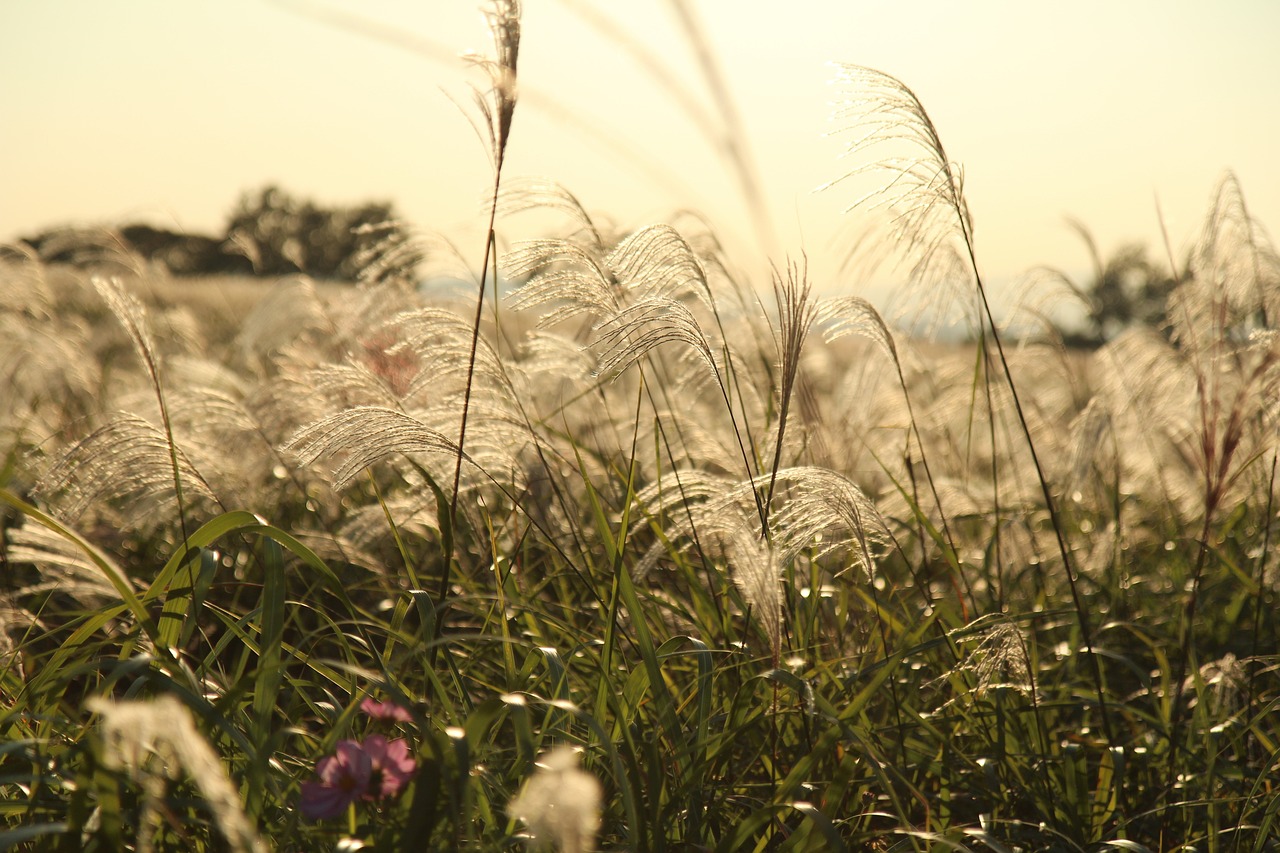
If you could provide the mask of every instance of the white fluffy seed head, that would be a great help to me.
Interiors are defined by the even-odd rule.
[[[577,753],[572,747],[561,745],[544,754],[538,762],[538,768],[511,803],[509,810],[512,816],[524,823],[534,844],[550,844],[563,853],[586,853],[594,848],[595,838],[599,829],[602,794],[600,783],[593,775],[579,768]]]
[[[126,772],[151,795],[156,792],[156,782],[163,789],[163,779],[178,779],[185,771],[208,802],[220,830],[237,853],[264,853],[268,849],[243,811],[237,788],[228,777],[219,756],[197,730],[188,708],[172,696],[161,696],[149,701],[114,701],[102,698],[90,699],[87,708],[101,716],[101,733],[104,746],[103,761],[106,766]]]

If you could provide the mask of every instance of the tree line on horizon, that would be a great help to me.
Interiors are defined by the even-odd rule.
[[[361,267],[360,254],[370,242],[366,234],[378,225],[400,220],[391,202],[373,201],[350,206],[327,206],[292,194],[273,184],[242,195],[229,215],[221,236],[186,232],[136,222],[110,229],[74,227],[55,227],[22,239],[43,262],[91,267],[100,256],[104,239],[112,245],[105,248],[122,248],[152,263],[161,264],[172,276],[185,277],[226,274],[271,277],[301,272],[314,278],[353,281]]]
[[[174,277],[229,275],[272,277],[302,273],[317,279],[355,281],[366,260],[365,254],[387,238],[389,229],[405,238],[399,215],[389,201],[371,201],[352,206],[325,206],[271,184],[241,195],[220,236],[178,231],[137,222],[110,229],[74,227],[52,228],[22,239],[42,261],[90,268],[100,261],[103,252],[122,249],[165,268]],[[1161,329],[1168,327],[1167,299],[1179,276],[1148,257],[1146,246],[1128,243],[1105,258],[1090,233],[1079,223],[1071,222],[1090,255],[1091,274],[1081,282],[1056,273],[1087,307],[1078,327],[1061,329],[1066,345],[1092,349],[1134,324]]]

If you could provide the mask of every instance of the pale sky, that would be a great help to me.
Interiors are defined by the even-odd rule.
[[[1157,202],[1176,250],[1194,239],[1220,174],[1234,169],[1254,214],[1271,230],[1280,229],[1280,3],[1275,0],[1074,0],[1064,3],[928,0],[813,0],[794,3],[690,0],[740,113],[777,239],[774,249],[758,238],[728,167],[672,96],[633,57],[587,20],[600,15],[654,56],[714,121],[712,101],[668,0],[526,0],[519,71],[526,98],[517,108],[506,174],[554,179],[618,225],[639,227],[689,207],[709,217],[743,269],[807,253],[816,288],[847,290],[836,263],[856,228],[842,209],[853,199],[839,188],[817,195],[812,190],[842,173],[841,140],[829,137],[832,61],[862,64],[898,76],[920,96],[953,159],[963,164],[981,266],[990,280],[1008,279],[1035,265],[1086,269],[1085,249],[1063,222],[1073,216],[1091,229],[1105,252],[1139,240],[1161,255]],[[172,2],[168,0],[0,0],[0,241],[63,223],[122,224],[133,221],[218,233],[241,192],[270,182],[326,205],[389,199],[417,228],[444,233],[477,258],[483,248],[481,202],[490,180],[488,159],[469,123],[475,115],[470,87],[481,79],[455,56],[491,50],[477,4],[468,0],[377,0]],[[418,53],[299,14],[298,8],[342,10],[428,46]],[[500,226],[507,243],[541,236],[541,223],[516,217]],[[582,130],[584,124],[617,143],[610,148]],[[555,108],[571,112],[577,125],[558,119]]]

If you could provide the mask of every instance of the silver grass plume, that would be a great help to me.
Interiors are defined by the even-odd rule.
[[[101,717],[102,759],[105,766],[125,772],[143,787],[145,795],[138,821],[137,845],[140,851],[152,850],[153,818],[159,818],[160,800],[167,782],[189,776],[208,803],[216,826],[236,853],[266,853],[268,848],[244,812],[237,787],[229,778],[219,756],[199,732],[187,707],[174,697],[161,696],[149,701],[113,701],[99,697],[89,700],[87,708]]]
[[[507,181],[499,197],[498,215],[509,216],[532,210],[542,212],[553,210],[565,213],[578,232],[587,236],[587,248],[602,253],[605,247],[603,234],[592,217],[586,210],[577,196],[561,185],[551,181],[529,178],[515,178]]]
[[[996,689],[1009,689],[1029,694],[1034,690],[1026,641],[1022,629],[1015,623],[999,615],[992,617],[983,617],[952,633],[952,638],[961,643],[974,643],[952,673],[966,673],[974,679],[974,686],[968,691],[947,702],[944,708],[953,704],[966,694],[984,698]],[[939,681],[945,680],[948,676],[943,676]]]
[[[277,439],[257,417],[240,395],[205,385],[193,385],[178,395],[172,412],[176,431],[180,434],[183,446],[199,449],[202,475],[224,503],[244,506],[255,505],[263,499],[263,486],[270,480],[288,475],[276,448]]]
[[[429,367],[418,375],[414,383],[428,382],[438,389],[441,375],[450,373],[465,377],[469,369],[474,373],[474,379],[483,381],[513,400],[516,393],[500,356],[491,343],[482,336],[477,342],[473,358],[469,350],[472,327],[470,323],[451,311],[429,306],[401,313],[389,319],[382,328],[396,342],[387,349],[388,356],[414,354]]]
[[[174,511],[181,512],[176,482],[181,482],[191,494],[216,502],[215,494],[198,470],[164,432],[143,418],[129,413],[121,413],[67,450],[39,480],[35,490],[40,499],[51,504],[64,519],[77,519],[90,507],[103,502],[120,502],[125,513],[134,523],[169,518]]]
[[[1175,518],[1188,523],[1202,511],[1196,464],[1196,383],[1194,371],[1180,352],[1152,330],[1131,329],[1104,345],[1094,356],[1099,380],[1098,395],[1103,400],[1116,433],[1122,474],[1128,483],[1128,491],[1160,500]]]
[[[1212,709],[1208,712],[1212,719],[1226,719],[1239,712],[1250,679],[1246,663],[1257,663],[1248,659],[1241,660],[1232,653],[1227,653],[1224,657],[1202,665],[1199,670],[1186,678],[1183,684],[1183,691],[1195,691],[1197,697],[1191,701],[1191,705],[1206,704]]]
[[[467,458],[453,441],[405,413],[380,407],[366,406],[344,411],[302,428],[282,448],[282,452],[296,459],[301,465],[309,465],[321,459],[341,458],[330,474],[336,489],[345,488],[361,472],[378,461],[393,454],[446,453]]]
[[[897,205],[892,226],[896,237],[916,259],[912,279],[929,281],[960,276],[973,286],[984,348],[989,331],[1035,473],[1066,574],[1083,641],[1091,663],[1103,727],[1111,740],[1114,733],[1090,626],[1055,501],[1013,378],[976,258],[973,225],[964,195],[961,169],[950,161],[935,127],[918,97],[903,82],[881,72],[856,66],[841,66],[841,76],[854,93],[837,107],[836,117],[851,121],[865,129],[847,145],[849,153],[864,153],[887,141],[906,148],[909,157],[891,156],[848,172],[840,181],[870,170],[887,169],[892,177],[853,206]]]
[[[1098,475],[1118,474],[1119,462],[1119,448],[1111,415],[1101,397],[1094,396],[1068,426],[1070,455],[1064,487],[1065,493],[1075,502],[1092,507],[1098,505],[1093,498],[1095,492],[1105,491]]]
[[[839,555],[844,563],[872,573],[881,546],[889,540],[888,528],[875,505],[853,482],[833,471],[812,467],[780,468],[775,479],[786,498],[774,515],[771,532],[778,562],[785,566],[807,548],[818,544],[818,556]],[[679,473],[680,490],[655,484],[640,491],[635,499],[651,516],[669,516],[665,539],[683,551],[692,544],[692,535],[715,534],[734,535],[740,525],[733,520],[754,506],[755,491],[768,485],[771,473],[737,483],[702,472],[683,471]],[[644,578],[657,564],[670,546],[659,540],[631,570],[636,579]]]
[[[901,359],[893,336],[880,314],[867,300],[857,297],[838,297],[824,301],[817,311],[816,322],[825,324],[824,338],[828,344],[847,335],[858,335],[871,341],[889,357],[894,366],[906,411],[910,432],[915,438],[916,448],[937,513],[937,521],[942,530],[944,538],[954,551],[955,546],[947,513],[944,508],[921,433]]]
[[[622,305],[619,286],[595,249],[562,239],[544,239],[520,244],[505,255],[503,265],[506,276],[513,279],[528,279],[508,297],[515,310],[542,310],[538,325],[551,326],[584,314],[590,317],[612,314]]]
[[[973,226],[963,191],[963,171],[949,159],[938,133],[917,95],[901,81],[881,71],[850,64],[837,64],[836,83],[842,86],[843,98],[834,104],[832,120],[840,125],[834,134],[851,134],[843,155],[861,159],[848,172],[818,188],[823,191],[846,181],[884,172],[889,177],[847,206],[846,211],[889,208],[889,243],[905,257],[914,258],[909,280],[917,286],[945,288],[943,293],[931,292],[926,298],[933,307],[944,306],[961,295],[973,283],[972,275],[964,269],[972,262]],[[864,240],[852,251],[874,267],[880,259],[866,252],[879,250],[873,240]]]
[[[1280,318],[1280,257],[1261,224],[1252,218],[1241,188],[1234,174],[1226,173],[1217,185],[1202,231],[1189,259],[1189,279],[1175,290],[1169,308],[1174,340],[1203,351],[1214,338],[1233,334],[1239,343],[1253,330],[1275,328]]]
[[[344,514],[340,533],[343,542],[362,552],[370,551],[390,538],[393,533],[387,522],[390,514],[395,530],[420,534],[439,529],[438,512],[440,508],[434,507],[434,499],[424,489],[403,494],[397,493],[386,496],[381,503],[374,503],[354,508]]]
[[[603,376],[616,376],[647,357],[655,349],[669,343],[680,343],[686,346],[722,385],[720,366],[712,346],[697,318],[687,306],[668,297],[652,296],[627,306],[601,325],[598,331],[596,346],[599,353],[598,373]]]
[[[491,90],[489,97],[477,91],[476,100],[481,113],[485,116],[493,168],[493,181],[481,273],[470,335],[471,345],[458,429],[457,449],[450,500],[450,529],[456,516],[465,450],[475,362],[480,338],[485,296],[485,286],[492,266],[495,275],[494,288],[496,297],[497,287],[496,235],[495,228],[505,154],[517,99],[517,69],[521,30],[520,19],[521,10],[518,0],[495,0],[486,8],[486,19],[494,41],[495,59],[480,62],[490,76]],[[448,594],[448,562],[441,576],[439,597],[442,602]],[[438,623],[438,630],[442,629],[443,623]]]
[[[335,329],[310,279],[304,276],[295,276],[276,282],[259,301],[242,323],[235,340],[235,347],[252,366],[259,368],[266,366],[275,354],[308,333],[333,333]]]
[[[183,495],[183,467],[179,449],[176,443],[159,371],[158,355],[147,326],[145,310],[140,302],[125,290],[119,279],[95,277],[92,284],[125,329],[135,346],[147,372],[159,407],[164,437],[168,446],[171,468],[174,499],[184,542],[187,538],[186,517]]]
[[[23,314],[0,314],[0,383],[6,390],[7,411],[0,411],[0,426],[9,421],[15,429],[21,424],[31,432],[43,436],[65,431],[70,423],[95,410],[102,370],[97,359],[91,356],[88,330],[82,324],[70,322],[53,322],[42,318],[35,321]]]
[[[679,232],[668,224],[658,224],[643,228],[630,234],[611,250],[606,259],[606,266],[624,287],[641,295],[679,299],[686,295],[695,296],[710,308],[714,305],[705,270],[695,251]]]
[[[364,358],[337,364],[325,364],[308,372],[306,385],[319,401],[327,402],[330,406],[342,409],[359,406],[399,407],[411,388],[396,379],[394,373],[377,364],[371,364]]]
[[[487,97],[477,91],[476,102],[487,120],[495,168],[500,171],[509,139],[517,98],[517,71],[521,31],[521,9],[518,0],[495,0],[486,6],[484,15],[493,39],[495,55],[493,59],[475,60],[490,75],[491,91]]]
[[[403,222],[393,219],[359,226],[353,231],[359,236],[359,246],[355,258],[358,280],[362,286],[373,287],[389,284],[413,286],[417,279],[417,268],[427,259],[427,250],[422,240]]]
[[[767,539],[768,529],[767,520],[772,501],[777,474],[781,464],[788,417],[805,341],[816,319],[816,311],[810,300],[811,287],[807,277],[807,271],[789,263],[785,278],[775,270],[773,277],[773,285],[779,314],[777,336],[779,378],[778,382],[779,408],[774,457],[770,470],[770,477],[764,502],[765,519],[764,530]]]
[[[542,308],[550,311],[543,324],[550,324],[582,314],[607,320],[630,305],[653,296],[679,301],[691,295],[711,309],[714,305],[705,269],[696,252],[678,231],[666,224],[657,224],[633,231],[604,254],[597,243],[585,245],[566,240],[544,240],[521,244],[505,261],[508,277],[531,277],[512,297],[515,307],[524,310]]]
[[[39,573],[39,580],[17,591],[15,595],[22,597],[55,590],[71,597],[88,610],[98,609],[119,599],[119,592],[103,575],[101,571],[75,542],[62,535],[39,524],[26,523],[18,527],[7,530],[7,558],[10,564],[32,564]]]
[[[861,297],[845,296],[823,300],[816,308],[815,322],[824,325],[824,339],[828,344],[847,335],[857,335],[871,340],[892,360],[896,368],[901,369],[897,348],[892,335],[879,313],[871,303]]]
[[[771,544],[748,526],[746,517],[741,517],[742,523],[727,543],[726,550],[732,578],[750,609],[751,618],[762,628],[769,641],[772,665],[776,667],[781,659],[781,651],[785,597],[783,583],[784,564]]]
[[[560,745],[546,753],[539,759],[537,768],[509,805],[508,813],[526,826],[531,841],[540,845],[550,845],[562,853],[589,853],[593,850],[600,823],[602,792],[600,784],[593,775],[579,768],[577,752],[570,746]]]
[[[0,243],[0,275],[10,282],[12,286],[0,290],[0,312],[19,314],[35,318],[46,319],[54,315],[54,299],[46,278],[44,266],[35,250],[23,242],[14,244]]]

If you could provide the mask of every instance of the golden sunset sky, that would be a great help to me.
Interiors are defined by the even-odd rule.
[[[1220,174],[1234,169],[1256,217],[1280,229],[1280,3],[1266,0],[1035,3],[933,0],[819,0],[791,3],[688,0],[731,94],[765,196],[773,239],[754,228],[732,172],[696,121],[724,126],[670,1],[526,0],[520,63],[523,100],[517,109],[507,175],[552,178],[619,226],[642,226],[691,208],[710,218],[741,267],[750,271],[806,253],[819,290],[853,288],[837,269],[858,229],[844,188],[813,192],[847,168],[831,121],[833,61],[861,64],[894,74],[919,94],[953,159],[962,163],[983,272],[998,282],[1039,264],[1083,271],[1088,256],[1064,219],[1073,216],[1092,230],[1105,253],[1129,241],[1145,242],[1162,257],[1158,207],[1177,251],[1194,239]],[[0,241],[59,224],[121,224],[132,221],[218,233],[241,192],[271,183],[328,205],[388,199],[419,228],[443,233],[477,259],[483,247],[481,206],[491,171],[475,131],[471,87],[483,81],[458,55],[491,50],[478,5],[470,0],[377,0],[173,2],[166,0],[0,1]],[[542,236],[537,221],[516,217],[499,226],[506,243]],[[626,45],[628,40],[676,82],[674,96]]]

